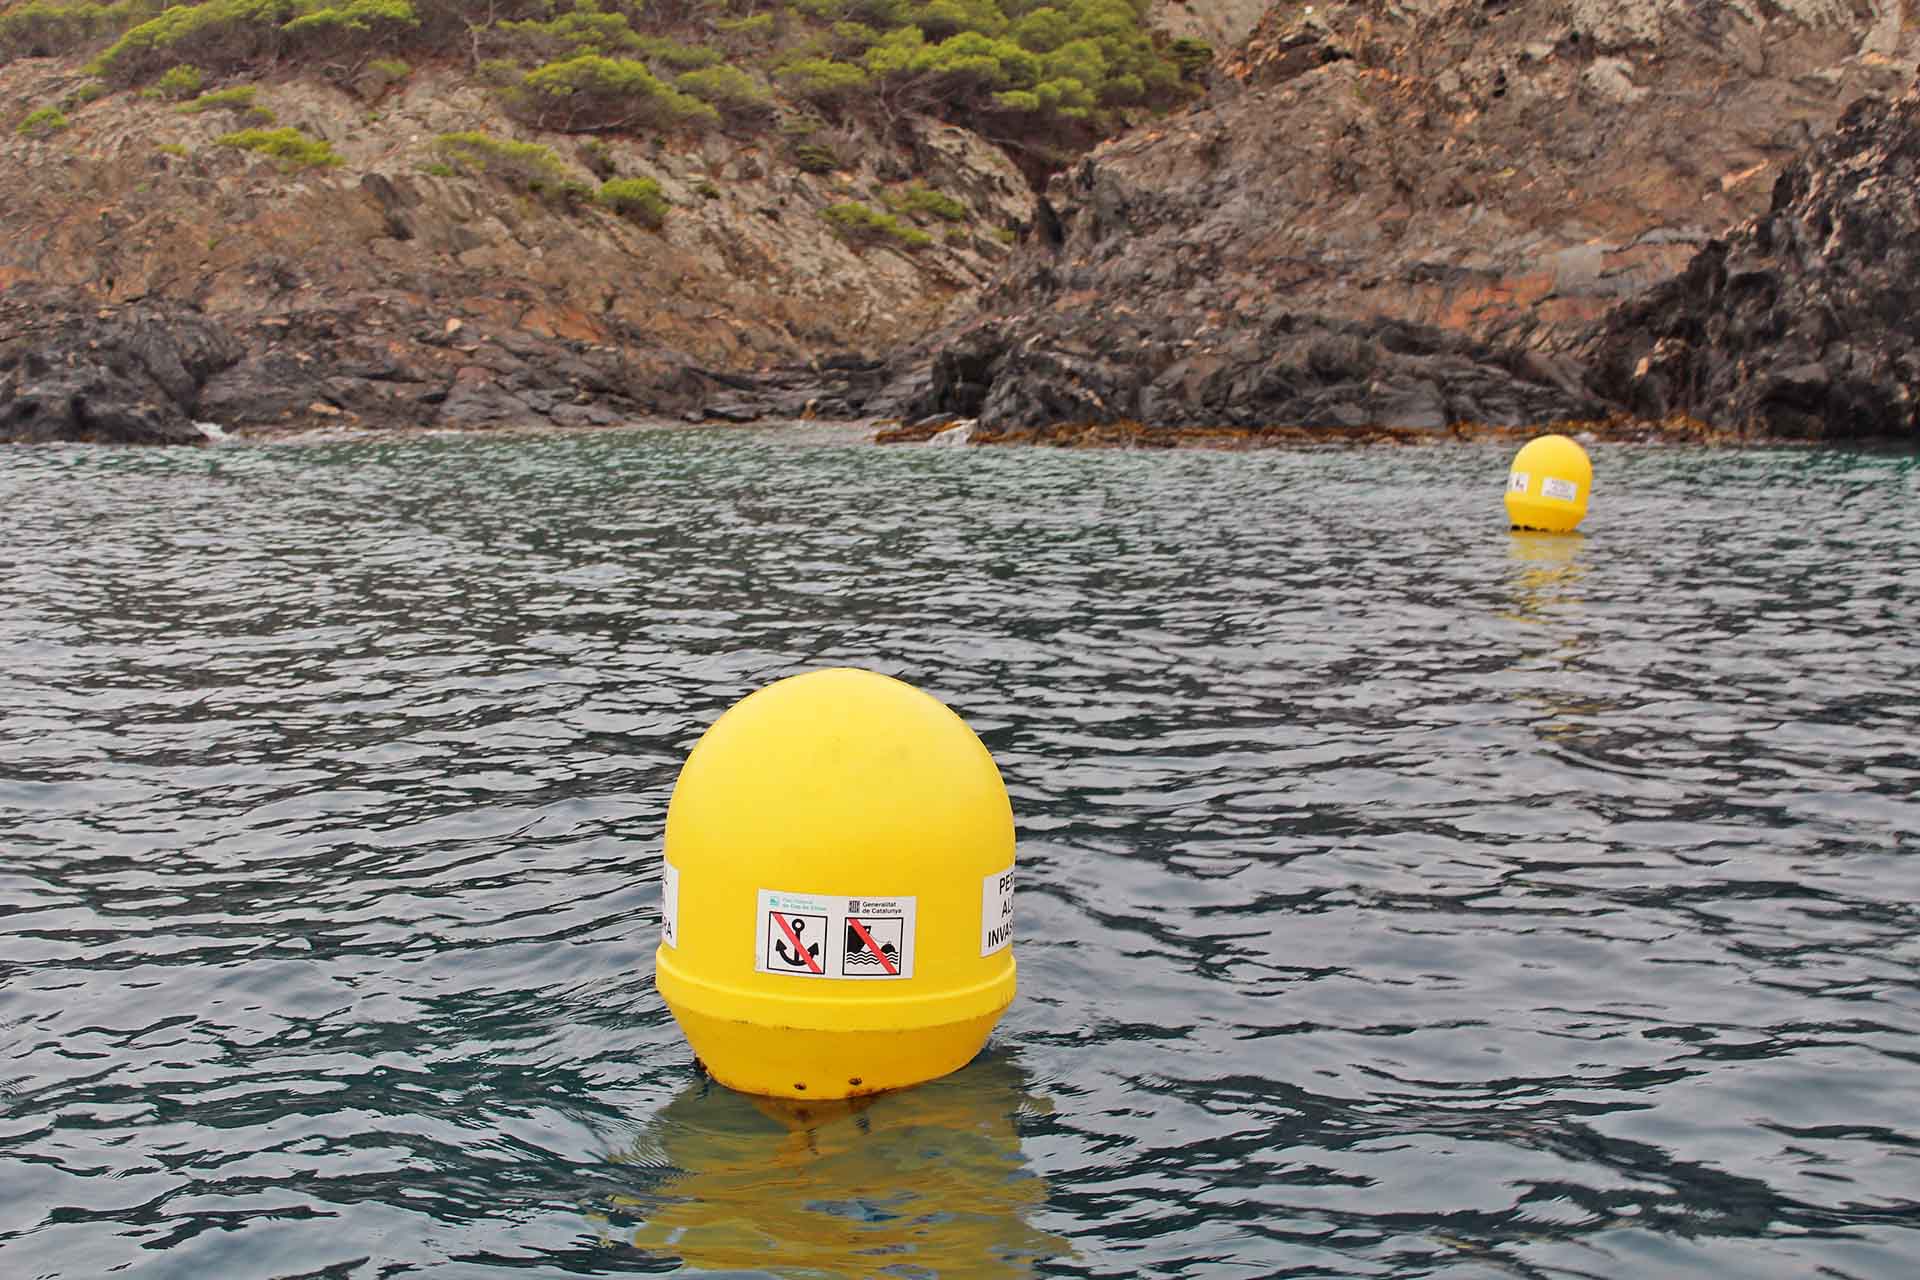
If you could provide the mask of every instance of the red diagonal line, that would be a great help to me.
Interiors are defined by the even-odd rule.
[[[856,931],[867,947],[880,962],[890,975],[897,976],[899,972],[898,968],[889,961],[866,928],[855,918],[848,916],[848,923]]]
[[[781,913],[777,911],[771,913],[788,940],[815,975],[823,973],[821,966],[815,962],[810,952],[802,946],[798,936]]]

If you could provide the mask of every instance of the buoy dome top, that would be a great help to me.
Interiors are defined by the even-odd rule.
[[[734,705],[711,726],[686,760],[669,803],[665,834],[666,858],[683,868],[711,857],[723,860],[732,873],[771,886],[789,885],[799,868],[834,867],[841,875],[858,874],[858,884],[842,891],[876,895],[916,893],[915,854],[936,847],[949,859],[964,850],[967,865],[950,870],[984,875],[1012,862],[1015,830],[1005,786],[988,751],[964,721],[937,699],[902,682],[868,670],[837,668],[804,673],[770,684]]]
[[[1586,452],[1578,442],[1563,434],[1549,434],[1533,439],[1520,449],[1512,464],[1513,469],[1577,481],[1583,491],[1590,485],[1592,474],[1591,462]]]

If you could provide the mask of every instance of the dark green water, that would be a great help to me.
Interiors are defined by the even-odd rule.
[[[13,449],[0,470],[0,1274],[9,1277],[461,1277],[725,1271],[780,1276],[1899,1277],[1920,1273],[1920,472],[1913,458],[1595,448],[1596,502],[1584,539],[1510,535],[1500,512],[1506,449],[1151,455],[867,448],[844,434],[661,430],[585,436],[318,443],[187,452]],[[801,1118],[702,1084],[652,985],[662,815],[680,759],[724,706],[778,676],[828,663],[875,667],[937,693],[979,730],[1007,777],[1020,827],[1019,997],[981,1060],[939,1084]]]

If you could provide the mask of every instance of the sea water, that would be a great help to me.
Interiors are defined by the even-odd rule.
[[[1146,453],[876,448],[847,430],[649,428],[598,434],[373,438],[188,450],[11,449],[0,466],[0,1273],[12,1277],[451,1277],[720,1273],[776,1276],[1911,1277],[1920,1266],[1920,472],[1912,456],[1596,445],[1593,508],[1579,537],[1512,534],[1501,509],[1509,447]],[[944,1081],[853,1105],[782,1108],[706,1084],[653,988],[663,815],[680,760],[725,706],[781,675],[838,663],[896,674],[949,702],[995,754],[1018,817],[1017,999],[980,1060]]]

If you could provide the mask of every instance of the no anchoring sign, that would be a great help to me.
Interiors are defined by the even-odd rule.
[[[913,977],[916,898],[847,897],[760,890],[757,903],[757,972],[800,977],[845,980],[882,980]]]

